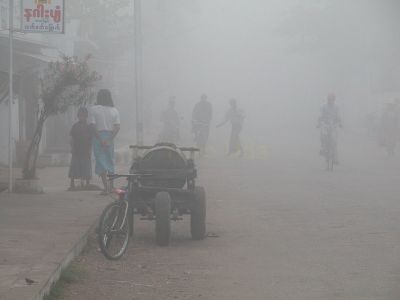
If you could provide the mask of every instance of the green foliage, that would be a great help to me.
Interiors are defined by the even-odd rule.
[[[32,179],[36,178],[36,164],[39,151],[39,147],[45,122],[49,116],[63,113],[67,111],[69,107],[76,106],[84,106],[93,99],[93,85],[102,77],[96,72],[91,70],[88,63],[90,54],[82,61],[75,57],[70,57],[63,55],[61,61],[54,62],[50,62],[45,70],[41,80],[41,99],[42,103],[35,131],[26,155],[23,167],[23,179]]]
[[[75,57],[62,56],[62,61],[50,62],[41,79],[41,84],[42,90],[41,97],[43,104],[43,113],[47,116],[66,112],[70,106],[79,106],[86,105],[93,97],[93,85],[101,78],[95,71],[91,71],[88,64],[89,56],[87,56],[84,60],[80,61]]]

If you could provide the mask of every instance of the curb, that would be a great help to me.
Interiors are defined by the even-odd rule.
[[[50,291],[53,286],[59,279],[62,271],[73,261],[75,257],[79,256],[87,244],[89,234],[93,231],[96,226],[98,222],[97,218],[94,223],[89,228],[81,237],[77,243],[71,248],[61,262],[58,264],[56,268],[49,277],[45,284],[43,285],[37,295],[35,295],[31,300],[42,300],[45,296],[49,294]]]

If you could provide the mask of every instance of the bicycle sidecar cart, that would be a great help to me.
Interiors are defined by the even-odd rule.
[[[125,177],[129,180],[126,188],[114,190],[119,198],[105,208],[100,219],[99,230],[99,244],[104,255],[110,259],[118,259],[125,253],[129,239],[133,234],[134,224],[134,215],[140,216],[140,220],[155,220],[155,235],[156,243],[160,246],[169,246],[171,231],[171,221],[183,220],[183,215],[190,214],[190,228],[192,238],[196,240],[204,239],[206,230],[206,200],[204,188],[196,185],[197,172],[194,161],[194,155],[198,148],[179,148],[173,144],[161,143],[154,146],[131,146],[134,152],[134,159],[129,174],[111,175],[110,179]]]

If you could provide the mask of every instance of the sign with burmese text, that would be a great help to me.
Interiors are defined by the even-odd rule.
[[[64,0],[21,0],[21,16],[22,21],[21,28],[23,32],[30,33],[57,33],[59,34],[64,33]]]

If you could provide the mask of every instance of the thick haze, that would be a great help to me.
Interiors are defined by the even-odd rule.
[[[27,34],[15,31],[14,59],[9,61],[6,13],[7,0],[0,0],[0,207],[0,299],[37,299],[47,293],[46,299],[212,299],[333,300],[400,299],[400,148],[400,0],[141,0],[143,78],[135,78],[135,51],[134,0],[65,0],[65,34]],[[88,65],[102,76],[93,89],[109,89],[120,116],[112,108],[90,107],[87,112],[75,106],[87,104],[66,95],[85,95],[92,78],[85,73],[87,64],[47,64],[58,59],[60,53],[81,58],[90,57]],[[151,146],[161,141],[200,148],[173,152],[171,147],[149,147],[149,152],[127,147],[137,142],[135,82],[143,82],[144,145]],[[209,105],[202,102],[193,126],[191,112],[203,93],[213,105],[213,118],[209,129]],[[180,141],[176,125],[179,121],[174,110],[164,112],[171,97],[175,97],[180,121]],[[239,111],[232,109],[223,123],[232,98],[236,98]],[[335,106],[320,108],[335,94],[338,111]],[[14,78],[9,91],[9,63],[14,63]],[[14,0],[17,28],[19,23],[20,1]],[[99,99],[108,104],[109,92],[102,90]],[[48,89],[40,96],[40,74]],[[62,109],[75,99],[67,113]],[[56,110],[64,112],[45,119]],[[96,124],[86,126],[87,117]],[[40,73],[49,65],[51,72]]]
[[[154,126],[158,125],[159,111],[164,108],[169,95],[177,96],[177,109],[188,125],[192,108],[202,92],[207,93],[215,108],[214,123],[222,119],[229,98],[238,97],[240,107],[246,112],[245,132],[248,140],[266,142],[272,138],[290,133],[312,135],[320,108],[329,92],[335,92],[347,127],[355,128],[360,127],[366,114],[372,111],[379,111],[384,102],[392,101],[399,91],[400,78],[399,55],[400,46],[398,13],[400,5],[397,1],[339,0],[335,1],[295,0],[276,1],[252,0],[204,0],[200,1],[172,0],[155,2],[144,0],[143,11],[144,56],[144,92],[146,101],[151,103]],[[183,134],[189,134],[190,128],[183,128]]]

